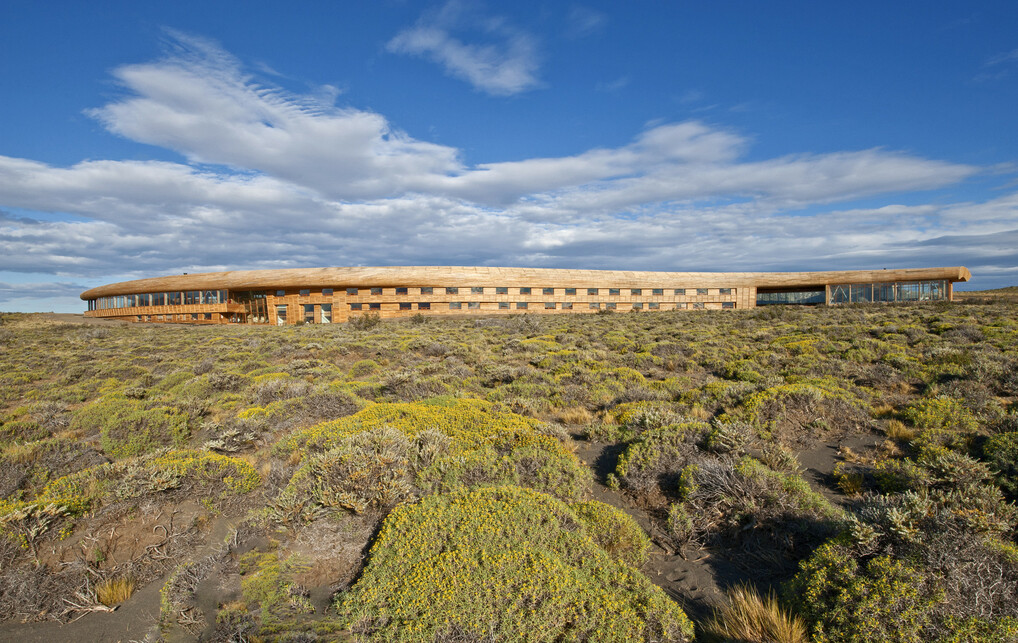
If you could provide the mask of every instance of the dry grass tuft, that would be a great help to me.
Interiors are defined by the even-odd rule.
[[[910,441],[916,437],[916,430],[907,426],[901,421],[892,419],[888,421],[885,427],[885,432],[888,437],[894,440],[901,441]]]
[[[96,585],[95,590],[97,600],[108,607],[112,607],[120,604],[127,600],[133,593],[135,589],[135,580],[129,577],[114,578],[107,579]]]
[[[557,419],[564,424],[573,425],[588,425],[594,420],[593,416],[585,407],[572,407],[564,409],[558,413]]]
[[[782,609],[773,593],[763,597],[752,587],[743,585],[728,590],[728,604],[716,610],[714,616],[706,624],[707,632],[723,641],[751,641],[757,643],[806,643],[807,639],[806,627],[800,618]]]

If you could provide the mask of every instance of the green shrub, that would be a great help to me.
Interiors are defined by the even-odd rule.
[[[88,435],[98,433],[102,449],[114,458],[127,458],[141,455],[166,446],[184,446],[190,434],[189,415],[173,407],[159,406],[148,408],[142,400],[130,399],[117,394],[110,394],[77,410],[72,419],[70,428]]]
[[[1018,432],[1007,432],[992,436],[986,443],[983,448],[984,457],[994,474],[997,484],[1012,498],[1018,497]]]
[[[688,641],[693,637],[692,625],[671,599],[630,566],[616,561],[594,542],[582,520],[566,504],[532,490],[510,487],[487,487],[475,491],[429,496],[416,504],[397,507],[385,521],[370,554],[369,563],[357,583],[339,598],[336,607],[343,623],[352,629],[354,640],[403,641],[440,640],[454,636],[464,640],[515,640]]]
[[[959,399],[943,396],[935,398],[924,398],[910,404],[905,408],[902,414],[904,420],[921,429],[940,429],[960,433],[974,432],[978,427],[978,421]]]
[[[647,560],[647,553],[651,543],[649,538],[640,526],[628,515],[615,507],[596,501],[588,501],[569,505],[573,511],[584,525],[594,541],[619,562],[638,568]]]

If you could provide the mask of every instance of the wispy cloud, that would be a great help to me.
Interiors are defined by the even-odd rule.
[[[565,35],[570,38],[582,38],[597,34],[603,31],[607,22],[607,18],[604,13],[598,11],[585,6],[575,5],[570,10],[566,17],[566,24]]]
[[[90,113],[115,134],[179,151],[187,163],[95,160],[60,167],[34,160],[0,156],[0,206],[17,210],[18,216],[0,215],[0,272],[53,274],[64,283],[82,278],[123,279],[169,272],[319,265],[463,264],[694,270],[779,269],[968,263],[973,270],[1013,261],[1018,193],[1010,192],[988,201],[957,203],[938,192],[923,204],[923,190],[941,190],[983,170],[979,168],[879,148],[749,159],[750,138],[737,131],[705,122],[654,123],[621,146],[590,149],[574,155],[467,166],[456,148],[421,141],[393,126],[383,115],[353,108],[338,108],[314,95],[294,95],[252,76],[239,61],[207,41],[181,36],[164,59],[115,70],[125,95]],[[32,212],[73,214],[78,220],[49,220]],[[860,209],[854,200],[882,200],[882,205]]]
[[[539,85],[537,74],[539,64],[535,39],[530,35],[509,25],[503,18],[465,19],[458,3],[451,2],[440,11],[421,18],[416,25],[402,31],[386,44],[389,52],[424,57],[443,66],[448,75],[467,81],[477,89],[492,95],[504,96],[513,95],[533,89]],[[453,34],[457,31],[464,33],[462,38]],[[468,37],[472,42],[463,40]]]

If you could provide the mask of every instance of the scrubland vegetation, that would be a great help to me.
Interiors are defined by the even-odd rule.
[[[0,615],[0,630],[25,621],[108,619],[146,585],[161,588],[149,640],[610,641],[1018,641],[1018,304],[990,303],[448,319],[277,328],[86,325],[16,314],[0,315]]]

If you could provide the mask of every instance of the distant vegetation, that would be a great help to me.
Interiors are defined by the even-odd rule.
[[[65,324],[18,313],[0,317],[0,619],[69,621],[91,611],[107,612],[153,581],[162,584],[152,635],[212,640],[571,641],[1014,641],[1018,629],[1018,303],[981,304],[888,305],[462,319],[421,319],[353,325],[270,327]],[[678,566],[699,578],[696,583],[666,572]]]

